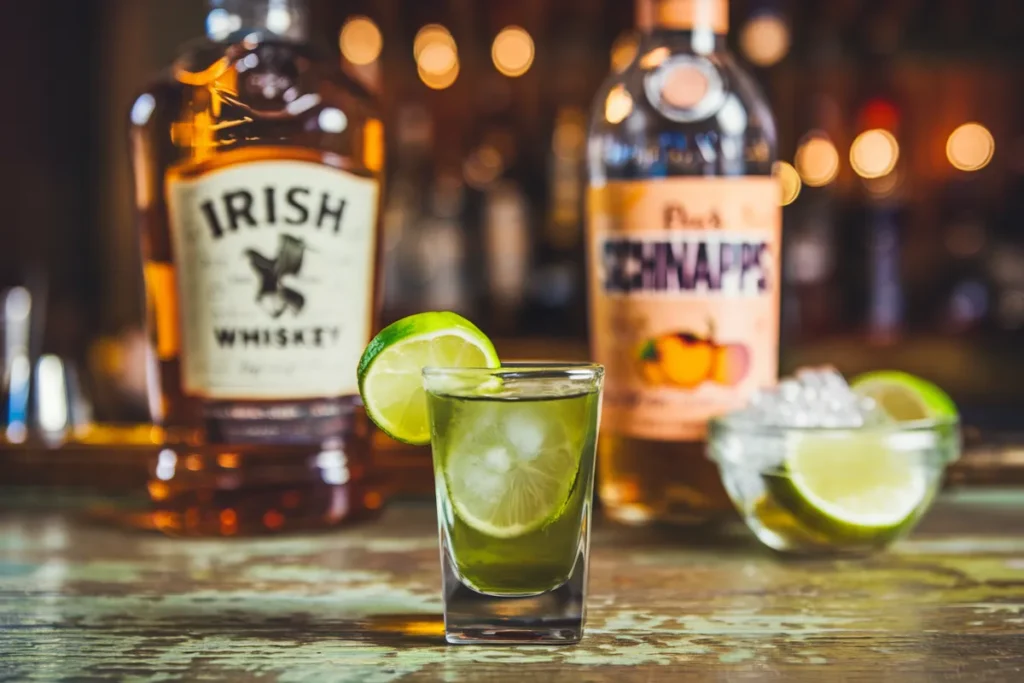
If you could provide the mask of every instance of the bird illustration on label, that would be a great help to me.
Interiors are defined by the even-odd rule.
[[[294,316],[301,312],[305,305],[305,298],[295,287],[285,284],[285,278],[298,275],[302,267],[305,255],[308,248],[304,241],[291,235],[281,234],[277,252],[274,258],[269,258],[252,248],[246,249],[244,253],[257,277],[259,286],[254,301],[275,320],[290,310]]]

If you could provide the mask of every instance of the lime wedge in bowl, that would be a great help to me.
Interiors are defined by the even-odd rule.
[[[893,431],[884,427],[879,429],[791,432],[788,436],[784,476],[768,477],[768,486],[778,501],[808,527],[837,543],[861,542],[880,543],[890,540],[914,523],[931,496],[937,476],[942,472],[929,464],[926,454],[934,440],[933,434]]]
[[[463,317],[451,312],[428,312],[410,316],[385,327],[367,346],[357,366],[358,386],[367,414],[380,429],[396,440],[413,445],[427,445],[430,441],[430,431],[422,373],[424,367],[458,367],[499,368],[500,361],[492,343],[482,331]]]
[[[936,455],[945,452],[956,430],[958,412],[951,398],[932,383],[904,372],[880,371],[859,376],[850,385],[858,395],[872,398],[894,422],[850,430],[795,430],[787,434],[785,476],[777,478],[773,486],[775,496],[797,517],[811,528],[834,540],[883,544],[910,528],[928,505],[946,462]]]
[[[858,394],[874,399],[878,404],[890,417],[899,422],[911,421],[932,418],[956,418],[958,414],[956,406],[950,397],[933,383],[905,372],[895,371],[875,371],[858,376],[851,383],[851,388]]]

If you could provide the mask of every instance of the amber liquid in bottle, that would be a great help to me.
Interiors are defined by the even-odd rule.
[[[599,457],[598,492],[607,514],[620,522],[699,524],[721,518],[733,510],[714,466],[705,456],[706,423],[710,417],[742,404],[754,389],[774,382],[777,370],[780,213],[778,188],[771,177],[775,153],[775,127],[766,103],[753,81],[725,49],[728,9],[726,0],[638,0],[638,23],[643,31],[636,58],[623,72],[612,74],[597,95],[590,126],[588,152],[588,259],[592,353],[607,369]]]
[[[329,526],[376,511],[383,501],[369,470],[370,427],[358,399],[354,366],[375,325],[379,266],[378,220],[383,158],[382,128],[371,96],[339,70],[338,62],[306,44],[304,5],[296,0],[213,0],[206,39],[194,44],[136,100],[130,116],[136,202],[145,278],[151,363],[150,410],[167,437],[152,464],[148,492],[154,510],[143,524],[177,535],[228,535],[288,531]]]

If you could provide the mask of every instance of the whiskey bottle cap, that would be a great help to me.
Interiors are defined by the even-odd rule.
[[[655,27],[673,30],[711,29],[716,34],[726,34],[728,30],[728,0],[636,0],[636,25],[642,30],[648,30]]]

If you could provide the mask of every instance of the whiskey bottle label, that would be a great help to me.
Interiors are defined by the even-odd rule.
[[[214,170],[193,178],[169,176],[167,198],[180,301],[182,383],[185,394],[214,399],[301,399],[357,393],[356,365],[371,332],[378,182],[325,165],[309,162],[277,159],[242,163]]]
[[[753,390],[776,381],[779,325],[780,190],[775,179],[763,177],[613,181],[588,190],[588,239],[592,353],[606,368],[603,426],[613,433],[652,440],[698,440],[704,438],[708,418],[742,405]]]

